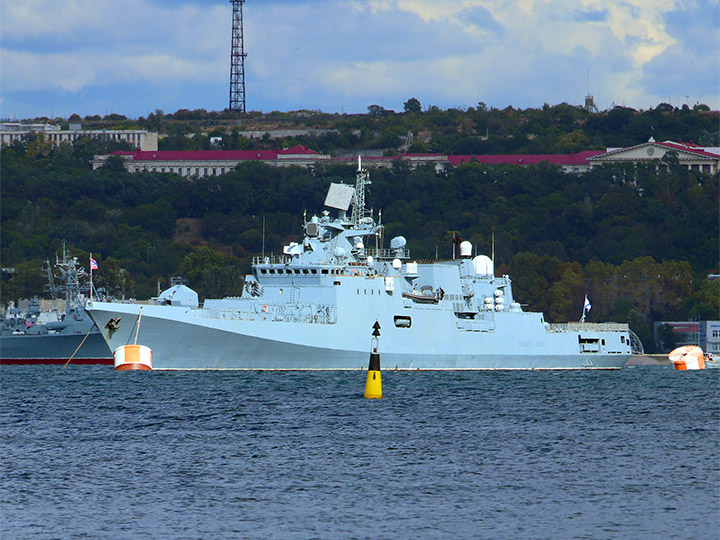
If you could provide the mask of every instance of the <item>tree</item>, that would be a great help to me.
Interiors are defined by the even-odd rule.
[[[367,107],[369,115],[373,118],[379,118],[383,116],[385,112],[385,109],[381,106],[374,104]]]
[[[670,351],[677,346],[677,337],[672,326],[667,324],[663,324],[658,327],[657,333],[661,348],[665,351]]]
[[[678,153],[674,150],[670,150],[665,153],[661,159],[661,162],[666,165],[672,169],[676,168],[679,164],[679,158]]]
[[[421,104],[419,100],[413,97],[404,103],[404,111],[407,113],[420,113],[422,109]]]
[[[199,282],[204,271],[217,267],[224,267],[227,263],[227,258],[223,255],[215,250],[208,247],[201,247],[188,255],[183,259],[178,269],[179,273],[189,281],[191,287]]]
[[[110,171],[117,172],[121,171],[125,171],[125,161],[121,156],[117,155],[110,155],[106,160],[102,167]]]
[[[42,268],[42,264],[39,259],[23,262],[15,265],[13,274],[9,281],[3,286],[2,297],[3,302],[18,300],[22,298],[29,298],[39,295],[44,289],[48,282],[47,277],[43,275]]]
[[[689,315],[694,318],[700,320],[712,320],[717,318],[720,311],[720,279],[712,279],[706,278],[701,284],[698,290],[687,300],[687,306],[689,309]]]

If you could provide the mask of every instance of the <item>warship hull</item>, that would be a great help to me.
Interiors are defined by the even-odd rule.
[[[552,326],[548,329],[530,313],[505,314],[501,321],[496,318],[492,330],[473,329],[464,324],[458,325],[453,314],[433,313],[414,313],[412,327],[396,328],[393,315],[361,317],[356,310],[330,323],[281,320],[262,311],[262,305],[253,318],[249,313],[230,309],[211,312],[169,306],[143,306],[142,316],[138,305],[93,302],[87,308],[112,349],[137,341],[153,350],[153,369],[339,370],[367,368],[374,324],[377,320],[381,327],[377,345],[383,369],[414,370],[577,369],[620,369],[630,357],[629,343],[620,340],[621,332],[609,325],[586,323],[573,330]],[[106,328],[111,319],[121,321],[116,331]]]
[[[338,211],[335,218],[328,211],[304,221],[304,238],[283,247],[283,255],[255,257],[251,274],[245,277],[242,296],[206,300],[200,308],[198,294],[184,285],[175,285],[160,294],[154,305],[90,302],[86,308],[112,350],[134,342],[149,347],[153,353],[153,369],[227,369],[294,370],[367,369],[371,352],[380,354],[382,368],[403,370],[590,369],[621,368],[632,355],[628,325],[609,323],[552,325],[545,322],[541,313],[525,312],[514,298],[509,276],[495,276],[493,259],[483,255],[472,256],[472,244],[460,242],[460,259],[415,262],[410,257],[404,236],[393,237],[389,249],[383,248],[382,225],[365,207],[365,190],[370,177],[359,161],[355,186],[330,183],[324,206]],[[582,321],[590,306],[586,301]]]
[[[0,365],[18,364],[22,365],[41,364],[65,364],[72,357],[71,364],[95,364],[112,365],[113,361],[109,348],[99,331],[94,331],[88,335],[83,344],[84,334],[55,334],[33,335],[4,335],[0,337]]]

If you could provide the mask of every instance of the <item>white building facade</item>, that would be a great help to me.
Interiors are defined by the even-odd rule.
[[[53,124],[0,123],[0,146],[11,144],[16,141],[20,141],[30,133],[42,133],[46,141],[55,146],[65,143],[71,144],[82,137],[87,137],[104,140],[125,141],[134,148],[149,151],[158,150],[158,133],[139,129],[87,130],[76,124],[70,124],[70,129],[63,130],[60,126]]]
[[[606,152],[589,158],[589,163],[593,166],[616,163],[654,163],[659,166],[668,153],[673,152],[677,157],[679,165],[691,170],[696,170],[703,173],[714,175],[720,170],[720,148],[699,146],[692,143],[681,143],[670,141],[656,142],[652,137],[648,142],[625,148],[608,148]]]

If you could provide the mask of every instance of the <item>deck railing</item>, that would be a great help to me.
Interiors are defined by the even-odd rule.
[[[553,323],[549,324],[549,332],[558,332],[558,333],[575,331],[596,332],[621,332],[630,330],[628,324],[624,323],[591,323],[587,322],[583,323],[579,322],[574,322],[572,323]]]

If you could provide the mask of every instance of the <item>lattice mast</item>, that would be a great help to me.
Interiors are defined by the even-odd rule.
[[[351,219],[353,223],[359,223],[362,218],[368,216],[369,214],[365,207],[365,192],[366,186],[371,184],[369,177],[368,171],[361,166],[361,157],[358,157],[358,165],[356,179],[356,186],[354,195],[353,208]]]
[[[242,6],[246,0],[230,0],[233,11],[231,55],[230,85],[229,100],[229,109],[246,113],[244,60],[247,55],[244,49]]]

